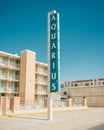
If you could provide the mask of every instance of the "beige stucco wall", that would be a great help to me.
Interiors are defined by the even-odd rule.
[[[33,103],[35,90],[34,85],[35,87],[35,68],[36,54],[34,52],[27,50],[26,51],[22,51],[21,55],[20,64],[20,93],[21,103],[29,104]]]
[[[12,97],[10,100],[10,110],[13,112],[20,110],[20,97]]]
[[[70,93],[70,94],[72,97],[73,98],[77,98],[75,99],[81,98],[82,99],[84,95],[87,99],[87,102],[88,106],[91,106],[104,107],[104,86],[90,86],[88,87],[73,87],[69,89]]]

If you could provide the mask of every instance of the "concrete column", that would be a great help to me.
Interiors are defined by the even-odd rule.
[[[36,53],[28,50],[24,50],[26,51],[22,51],[21,55],[20,68],[20,94],[19,94],[21,98],[21,104],[26,104],[26,105],[30,104],[34,104],[34,100],[35,86],[35,67],[36,57]]]
[[[1,100],[2,100],[0,96],[0,111],[2,107],[1,104],[2,104]]]
[[[2,115],[6,115],[7,111],[8,101],[8,97],[1,97],[0,100],[0,104],[2,112]]]
[[[87,108],[87,99],[85,97],[83,100],[83,106],[86,106]]]
[[[10,101],[10,110],[13,112],[18,111],[20,108],[20,97],[12,97]]]
[[[47,108],[48,106],[48,98],[45,98],[44,101],[44,107]]]
[[[72,98],[68,98],[67,101],[67,107],[71,107],[72,105]]]
[[[98,85],[98,79],[96,79],[96,85]]]

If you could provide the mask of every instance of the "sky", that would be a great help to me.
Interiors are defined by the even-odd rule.
[[[47,59],[48,55],[47,50],[48,45],[47,42],[47,15],[49,11],[56,10],[60,15],[60,43],[61,51],[60,49],[61,61],[61,81],[80,80],[85,79],[100,78],[104,78],[104,0],[0,0],[0,51],[8,52],[9,53],[16,54],[16,52],[19,56],[21,51],[27,49],[36,52],[37,60],[41,62],[47,63]]]

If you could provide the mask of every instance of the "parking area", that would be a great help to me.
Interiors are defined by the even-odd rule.
[[[41,130],[58,130],[56,129],[65,130],[86,130],[95,126],[101,125],[104,126],[104,125],[102,125],[104,122],[104,108],[87,108],[89,109],[78,110],[63,112],[54,112],[53,115],[53,120],[51,121],[47,120],[47,114],[34,114],[20,115],[16,115],[12,117],[0,118],[0,130],[36,130],[34,129]]]

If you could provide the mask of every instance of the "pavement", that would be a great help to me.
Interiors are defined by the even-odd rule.
[[[1,115],[0,122],[0,130],[36,130],[59,130],[57,129],[62,130],[104,130],[104,108],[87,108],[89,109],[85,109],[70,111],[61,111],[59,112],[57,111],[53,113],[53,120],[48,120],[47,115],[48,114],[42,113],[39,114],[39,113],[24,114],[19,115],[7,116],[3,118]]]
[[[86,130],[104,130],[104,124],[100,124],[100,125],[92,127]]]

